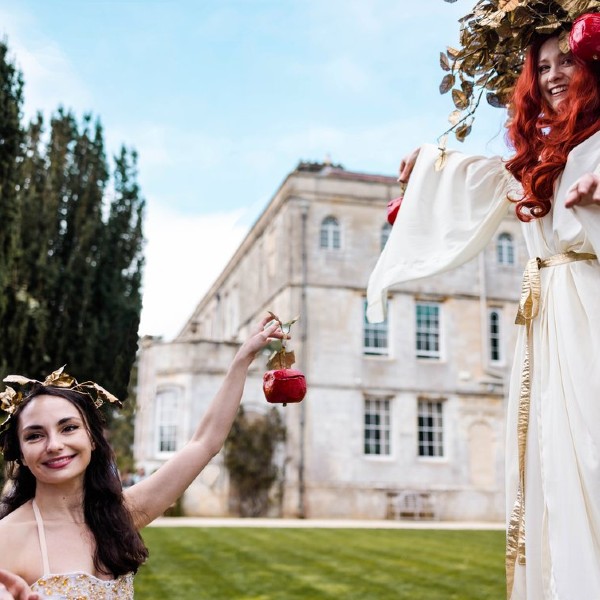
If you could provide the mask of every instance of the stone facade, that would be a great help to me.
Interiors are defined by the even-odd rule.
[[[301,163],[285,180],[221,274],[172,343],[145,338],[140,355],[135,460],[148,471],[159,467],[172,451],[185,443],[217,388],[240,341],[268,309],[285,319],[301,315],[293,330],[296,366],[306,374],[309,392],[302,403],[280,408],[289,434],[281,455],[282,477],[280,501],[273,506],[273,515],[333,518],[437,518],[455,520],[502,520],[504,516],[504,433],[505,397],[516,332],[513,324],[525,255],[518,222],[511,211],[487,249],[475,259],[450,273],[397,286],[389,292],[387,325],[372,326],[364,321],[366,286],[389,230],[385,225],[386,204],[398,191],[396,178],[349,172],[331,165]],[[197,515],[228,515],[228,479],[219,454],[184,496],[184,511]],[[247,411],[265,412],[269,407],[261,393],[265,361],[260,358],[252,366],[242,401]]]

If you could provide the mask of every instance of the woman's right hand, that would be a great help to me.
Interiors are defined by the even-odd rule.
[[[400,164],[399,171],[399,175],[398,182],[408,183],[410,177],[415,165],[417,159],[420,152],[420,147],[419,147],[403,158]]]
[[[0,600],[41,600],[41,596],[37,593],[33,593],[25,581],[20,577],[6,570],[0,569]]]

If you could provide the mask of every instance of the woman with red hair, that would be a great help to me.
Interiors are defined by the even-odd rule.
[[[507,415],[506,477],[507,511],[507,596],[513,599],[600,600],[600,378],[596,373],[600,352],[600,177],[595,172],[600,163],[600,81],[598,63],[585,63],[561,49],[558,36],[537,39],[530,47],[513,94],[507,140],[514,152],[509,161],[447,152],[441,170],[439,148],[425,144],[400,162],[400,181],[408,182],[402,205],[390,236],[369,281],[367,316],[371,322],[383,320],[387,290],[395,284],[444,272],[473,259],[492,238],[508,210],[512,208],[520,219],[530,258],[524,276],[523,293],[516,322],[520,324]]]
[[[518,218],[524,222],[543,217],[550,212],[555,185],[563,171],[570,151],[589,138],[600,129],[600,71],[596,62],[589,64],[574,58],[570,52],[564,54],[559,47],[558,37],[536,40],[528,52],[521,77],[517,81],[513,98],[513,117],[508,129],[508,139],[516,154],[506,163],[507,168],[520,183],[523,189],[523,196],[517,203],[516,210]],[[581,197],[574,191],[567,204],[571,207],[578,203],[600,202],[600,192],[596,199],[587,195]],[[588,186],[597,180],[597,175],[586,181]]]

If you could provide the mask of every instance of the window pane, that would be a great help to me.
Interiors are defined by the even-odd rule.
[[[390,455],[390,399],[366,399],[364,407],[364,455]]]
[[[339,249],[341,246],[341,238],[338,220],[333,217],[327,217],[321,222],[320,239],[320,247],[328,249]]]
[[[437,401],[419,400],[418,405],[418,455],[429,457],[441,457],[444,455],[443,446],[443,422],[442,401]]]
[[[500,313],[494,310],[489,312],[489,341],[490,361],[497,362],[501,360],[500,319]]]
[[[369,323],[366,316],[367,302],[365,299],[363,309],[363,352],[367,355],[388,355],[388,323],[387,319],[380,323]]]
[[[439,320],[440,306],[436,303],[417,303],[416,308],[416,354],[418,358],[439,358],[440,354],[440,324]]]
[[[179,410],[178,392],[173,390],[159,392],[156,399],[157,423],[157,446],[159,452],[173,452],[177,450],[177,446]]]
[[[498,264],[509,265],[514,265],[514,245],[512,236],[507,233],[503,233],[498,236],[497,243],[497,258]]]

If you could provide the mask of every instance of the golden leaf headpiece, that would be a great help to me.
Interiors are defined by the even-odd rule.
[[[440,66],[446,73],[439,88],[441,94],[450,92],[455,108],[449,116],[450,127],[443,135],[453,132],[458,141],[463,141],[471,131],[475,112],[485,92],[487,102],[494,107],[503,108],[508,107],[514,86],[522,68],[527,47],[533,42],[536,36],[558,34],[560,46],[564,53],[568,51],[568,34],[575,19],[582,14],[600,11],[600,0],[479,0],[470,13],[459,20],[461,25],[459,50],[448,46],[440,55]],[[451,3],[456,0],[444,0]]]
[[[18,375],[9,375],[2,380],[6,383],[15,384],[23,389],[16,390],[8,385],[0,395],[0,409],[9,415],[0,425],[0,432],[5,430],[11,418],[19,406],[27,397],[34,387],[41,386],[50,386],[69,389],[88,396],[97,409],[107,402],[122,405],[120,400],[95,382],[89,381],[78,383],[76,379],[64,371],[65,365],[47,376],[43,382]]]

